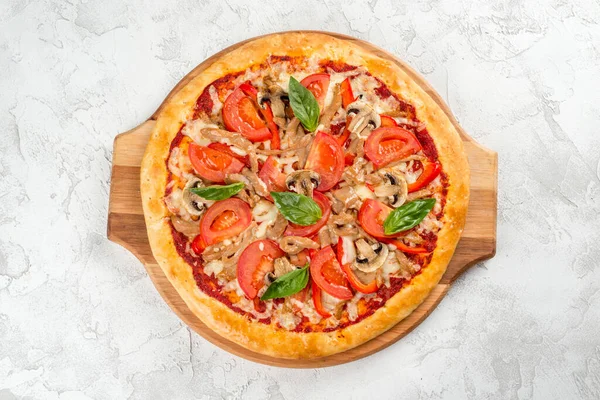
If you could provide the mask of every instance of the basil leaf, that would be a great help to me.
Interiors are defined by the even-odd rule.
[[[298,225],[305,226],[313,225],[321,219],[322,215],[322,211],[316,202],[312,199],[306,196],[300,194],[288,192],[272,192],[270,193],[274,200],[276,206],[284,217],[291,222]]]
[[[385,234],[389,235],[408,230],[419,224],[433,208],[437,199],[431,198],[429,199],[421,199],[406,203],[400,207],[392,211],[385,220],[383,225]]]
[[[223,200],[231,197],[236,194],[242,189],[244,188],[244,183],[240,182],[233,184],[220,186],[220,185],[210,186],[206,187],[192,188],[189,191],[207,200]]]
[[[290,77],[288,88],[288,97],[294,114],[308,131],[313,132],[317,129],[320,112],[318,102],[312,93],[293,77]]]
[[[265,300],[290,296],[304,289],[308,283],[309,277],[309,264],[307,263],[303,268],[292,271],[276,279],[267,289],[260,299]]]

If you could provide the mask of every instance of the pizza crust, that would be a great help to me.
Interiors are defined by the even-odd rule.
[[[338,39],[329,35],[310,32],[289,32],[270,35],[255,39],[217,58],[215,62],[181,89],[165,106],[160,114],[145,153],[141,168],[141,193],[149,240],[155,258],[169,280],[192,312],[205,324],[220,335],[252,351],[274,357],[294,359],[323,357],[350,349],[374,338],[386,331],[406,317],[422,303],[441,278],[453,254],[465,223],[469,194],[469,167],[461,139],[449,118],[431,97],[398,65],[362,47],[353,41]],[[169,213],[162,200],[168,173],[166,163],[171,142],[185,122],[192,116],[196,100],[208,84],[229,73],[244,70],[254,64],[263,62],[269,55],[311,56],[341,61],[353,65],[362,66],[385,83],[390,89],[415,107],[418,119],[424,122],[435,143],[439,157],[449,181],[447,198],[443,219],[444,226],[438,233],[437,245],[429,264],[394,296],[367,318],[341,329],[329,332],[298,333],[253,321],[202,292],[197,286],[191,268],[177,253],[169,224]]]

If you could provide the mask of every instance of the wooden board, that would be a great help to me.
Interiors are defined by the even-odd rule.
[[[180,318],[199,334],[217,346],[241,357],[260,363],[282,367],[303,368],[325,367],[349,362],[372,354],[389,346],[407,334],[429,315],[445,295],[453,281],[465,270],[476,263],[494,257],[496,245],[497,191],[497,154],[479,145],[463,131],[456,121],[449,108],[428,83],[412,69],[392,55],[364,41],[338,34],[320,32],[359,44],[381,57],[393,61],[406,71],[440,106],[450,118],[463,139],[471,169],[471,195],[465,228],[455,253],[441,281],[428,297],[411,315],[377,338],[345,352],[313,360],[288,360],[271,357],[250,351],[220,336],[207,327],[191,312],[170,283],[154,259],[148,242],[140,194],[140,166],[144,151],[157,117],[165,103],[188,82],[211,64],[215,58],[253,39],[236,44],[211,57],[198,66],[179,82],[158,109],[148,120],[137,127],[116,137],[114,143],[108,222],[108,238],[129,250],[142,262],[157,289],[167,303]]]

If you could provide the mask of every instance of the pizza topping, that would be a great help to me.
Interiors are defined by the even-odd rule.
[[[324,110],[324,105],[325,99],[327,95],[330,82],[330,75],[325,73],[320,73],[314,74],[308,76],[299,83],[310,91],[316,100],[318,104],[320,110]]]
[[[322,192],[329,190],[338,183],[344,171],[344,157],[343,150],[333,137],[322,132],[318,132],[312,144],[306,163],[305,168],[317,172],[321,179],[317,189]]]
[[[259,240],[250,244],[242,253],[237,264],[237,278],[240,287],[249,299],[253,299],[257,296],[260,289],[265,285],[264,280],[266,274],[270,272],[274,271],[274,260],[284,255],[276,243],[270,240]]]
[[[309,274],[308,265],[299,269],[294,269],[286,258],[280,258],[275,260],[275,265],[276,277],[278,274],[278,261],[283,259],[284,261],[279,263],[279,265],[285,265],[286,262],[289,268],[284,269],[285,273],[280,273],[277,279],[269,285],[265,293],[261,296],[261,300],[266,300],[270,299],[287,297],[299,292],[305,288],[309,280]]]
[[[201,221],[200,226],[201,235],[207,245],[211,245],[232,237],[237,235],[246,229],[251,224],[251,211],[249,205],[241,200],[236,198],[230,198],[230,199],[219,201],[213,204],[206,212]]]
[[[367,138],[371,131],[381,126],[381,119],[378,113],[376,113],[372,107],[364,101],[358,100],[348,105],[347,110],[347,114],[351,119],[347,129],[348,129],[353,136],[362,139]]]
[[[433,208],[436,202],[436,199],[429,199],[417,200],[407,203],[391,212],[386,218],[383,225],[385,234],[387,235],[391,235],[408,230],[414,227],[424,220],[427,215]]]
[[[198,175],[205,179],[216,183],[220,183],[224,182],[225,176],[230,173],[238,173],[244,168],[244,164],[237,159],[229,155],[207,147],[199,146],[192,142],[189,147],[189,154],[190,160],[194,169]]]
[[[320,182],[320,176],[317,172],[308,170],[297,170],[287,175],[286,181],[286,187],[290,190],[294,191],[299,194],[312,198],[313,196],[313,190],[319,186]]]
[[[245,137],[253,142],[261,142],[270,139],[272,135],[269,129],[265,123],[261,118],[254,100],[243,92],[241,88],[237,88],[234,92],[229,95],[223,106],[223,121],[228,130],[241,133]]]
[[[381,127],[372,132],[366,140],[364,149],[366,157],[373,163],[376,168],[380,168],[395,161],[401,160],[420,151],[422,148],[414,134],[400,127]]]
[[[392,169],[386,169],[384,170],[380,170],[377,174],[367,177],[367,181],[372,185],[374,194],[384,202],[393,207],[400,207],[406,200],[408,192],[406,179],[405,179],[403,174],[397,172]]]
[[[182,201],[185,208],[188,213],[192,216],[198,217],[202,215],[206,209],[206,203],[211,203],[205,200],[212,200],[203,198],[196,193],[194,189],[199,189],[204,187],[203,182],[199,179],[193,176],[186,184],[183,190]]]
[[[319,105],[313,93],[297,81],[294,77],[290,77],[289,84],[289,94],[290,104],[296,117],[309,132],[314,132],[318,125],[319,113]]]
[[[279,240],[280,247],[284,252],[288,254],[295,255],[299,253],[305,249],[317,249],[320,247],[318,243],[308,238],[299,236],[285,236]]]
[[[408,185],[408,192],[411,193],[421,189],[425,187],[435,179],[439,175],[441,171],[441,167],[439,163],[435,162],[428,162],[424,167],[422,172],[419,176],[416,181]]]
[[[271,192],[271,194],[277,207],[282,215],[289,221],[297,225],[306,226],[314,225],[316,223],[322,218],[322,211],[318,204],[311,198],[301,194],[286,192]]]
[[[376,241],[369,243],[364,239],[360,239],[355,242],[357,256],[353,263],[353,267],[363,272],[374,272],[382,266],[388,255],[388,247]]]
[[[312,201],[318,205],[321,215],[317,222],[311,225],[303,226],[298,224],[292,223],[289,224],[284,234],[286,236],[300,236],[309,237],[315,235],[327,222],[331,213],[331,207],[328,199],[324,195],[317,191],[313,192],[313,199],[305,198]],[[303,214],[306,212],[302,212],[299,214]]]
[[[171,218],[171,222],[176,231],[183,233],[186,236],[192,238],[199,234],[199,223],[195,221],[187,221],[176,215],[172,215]]]
[[[353,294],[349,287],[349,284],[336,258],[331,246],[327,246],[316,253],[312,259],[310,265],[311,276],[317,286],[332,296],[344,300],[352,298]]]
[[[245,185],[241,182],[225,185],[216,185],[205,187],[197,185],[188,189],[192,196],[196,196],[208,200],[224,200],[233,196],[243,189]]]

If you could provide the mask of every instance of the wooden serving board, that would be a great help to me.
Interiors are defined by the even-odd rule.
[[[108,238],[129,250],[142,262],[157,289],[167,303],[182,320],[199,334],[217,346],[229,352],[253,361],[274,366],[298,368],[311,368],[337,365],[365,357],[389,346],[405,336],[430,314],[445,295],[453,281],[465,270],[476,263],[494,257],[496,245],[497,195],[497,154],[479,145],[461,129],[447,105],[426,81],[406,64],[387,52],[361,40],[335,33],[319,32],[356,43],[383,58],[393,61],[406,71],[436,101],[449,117],[462,137],[471,167],[471,194],[465,229],[457,248],[444,276],[428,297],[411,315],[377,338],[345,352],[317,359],[307,360],[291,360],[274,358],[250,351],[218,335],[201,322],[188,308],[166,277],[154,259],[147,237],[140,192],[140,167],[145,148],[162,107],[181,88],[210,65],[214,59],[254,39],[241,42],[226,49],[201,63],[178,83],[158,109],[149,119],[137,127],[116,137],[114,143],[108,222]]]

